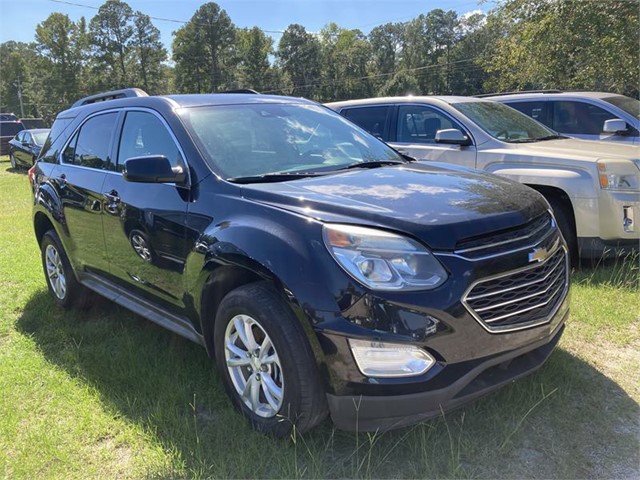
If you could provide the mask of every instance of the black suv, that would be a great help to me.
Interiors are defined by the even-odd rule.
[[[417,422],[469,401],[540,367],[559,341],[568,312],[569,275],[565,243],[543,196],[515,182],[459,167],[438,164],[418,165],[324,106],[303,99],[238,93],[198,95],[149,96],[138,90],[127,90],[86,98],[58,116],[39,159],[30,172],[34,190],[33,222],[49,289],[59,306],[86,305],[93,291],[205,347],[214,358],[232,402],[261,431],[285,436],[295,424],[303,432],[330,414],[337,427],[364,430],[386,429]]]

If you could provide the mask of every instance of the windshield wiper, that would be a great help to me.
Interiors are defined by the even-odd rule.
[[[520,139],[515,139],[510,142],[512,143],[529,143],[558,139],[565,139],[569,137],[567,137],[562,135],[554,134],[553,135],[549,135],[540,137]]]
[[[324,175],[326,173],[316,172],[277,172],[273,173],[268,173],[259,175],[227,178],[228,182],[241,184],[260,183],[278,182],[316,176]]]
[[[346,170],[360,168],[376,168],[384,166],[395,165],[401,165],[406,162],[401,162],[393,160],[379,160],[381,161],[376,161],[360,162],[341,167],[334,170],[335,171],[342,170]]]

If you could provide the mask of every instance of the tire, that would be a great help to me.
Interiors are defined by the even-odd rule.
[[[45,277],[49,291],[57,305],[63,308],[67,308],[76,307],[82,309],[86,309],[90,305],[92,298],[91,292],[79,283],[76,278],[65,251],[55,230],[50,230],[45,233],[41,242],[41,256]]]
[[[298,321],[286,304],[265,281],[242,286],[230,292],[221,302],[216,316],[214,332],[214,345],[216,362],[226,390],[234,405],[249,421],[253,428],[263,433],[284,438],[291,433],[294,425],[297,432],[305,432],[322,421],[327,415],[326,397],[309,343]],[[243,330],[248,343],[263,347],[255,349],[246,346],[240,334]],[[224,344],[232,344],[233,350],[226,348]],[[242,391],[246,392],[246,398],[242,398]],[[254,355],[247,359],[252,350]]]
[[[575,222],[569,200],[556,197],[551,197],[547,199],[552,209],[559,228],[567,244],[571,263],[572,266],[578,266],[579,260]]]
[[[130,232],[129,236],[129,240],[132,247],[136,253],[140,258],[146,262],[150,263],[154,263],[156,257],[151,246],[151,243],[148,236],[143,232],[139,230],[135,229]]]
[[[17,165],[13,152],[10,152],[9,155],[11,167],[14,171],[15,170],[18,168]]]

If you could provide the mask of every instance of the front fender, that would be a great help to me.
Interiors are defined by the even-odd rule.
[[[580,198],[595,198],[595,193],[594,180],[589,172],[578,168],[564,167],[549,165],[527,165],[517,164],[501,163],[499,164],[490,164],[484,169],[489,173],[496,174],[524,184],[552,187],[562,190],[573,200]]]

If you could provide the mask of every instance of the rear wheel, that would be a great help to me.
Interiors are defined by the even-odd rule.
[[[77,281],[67,256],[62,246],[59,238],[55,230],[50,230],[45,233],[41,242],[41,252],[43,268],[49,291],[57,304],[64,308],[69,308],[73,306],[84,308],[88,307],[90,303],[91,295],[89,291]]]
[[[216,318],[214,337],[216,362],[226,389],[234,404],[258,431],[280,437],[290,434],[294,425],[299,432],[304,432],[323,420],[327,411],[325,396],[311,349],[298,321],[283,300],[265,283],[254,283],[234,289],[221,301]]]

